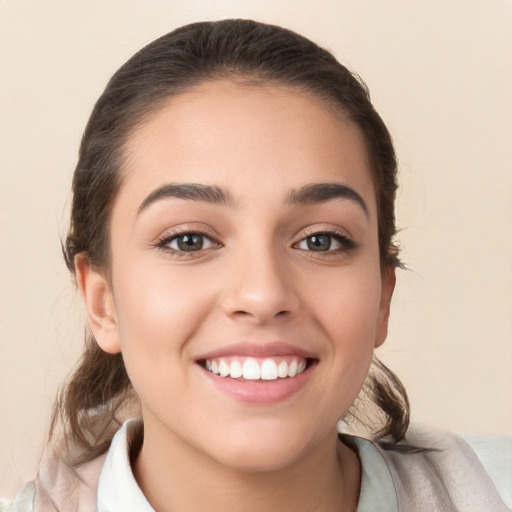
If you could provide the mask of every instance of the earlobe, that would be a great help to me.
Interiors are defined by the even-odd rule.
[[[113,354],[118,353],[121,351],[115,305],[110,287],[105,277],[99,272],[91,266],[87,257],[83,252],[75,256],[75,266],[77,282],[79,290],[85,305],[90,326],[94,336],[98,344],[105,352]]]
[[[384,342],[387,336],[390,311],[390,306],[392,297],[396,282],[395,268],[391,266],[382,269],[381,301],[380,299],[379,313],[376,337],[375,340],[375,348],[381,346]]]

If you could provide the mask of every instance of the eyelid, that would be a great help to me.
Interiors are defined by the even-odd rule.
[[[348,231],[338,226],[320,226],[310,226],[302,230],[295,238],[296,241],[293,243],[293,247],[295,247],[309,237],[322,234],[335,238],[341,244],[341,248],[324,251],[324,253],[334,253],[338,251],[347,251],[356,248],[357,245]],[[318,254],[321,254],[320,250]]]
[[[203,236],[211,241],[213,247],[220,247],[222,246],[218,236],[213,230],[203,226],[196,226],[193,224],[188,225],[184,225],[173,227],[163,232],[152,244],[153,247],[163,250],[172,254],[187,256],[191,256],[208,250],[212,248],[210,247],[196,251],[187,252],[172,248],[168,246],[171,241],[182,236],[192,234]]]
[[[202,233],[195,232],[193,233],[187,233],[169,237],[167,238],[167,242],[163,243],[163,246],[174,251],[182,253],[189,252],[199,252],[204,251],[213,247],[217,245],[209,236]],[[189,251],[180,249],[179,247],[172,247],[175,242],[179,244],[179,239],[189,235],[194,235],[201,238],[203,242],[201,247],[196,251],[191,250]]]
[[[321,234],[325,234],[336,235],[345,239],[353,241],[353,238],[349,231],[339,226],[330,224],[316,224],[307,227],[300,230],[294,238],[298,241],[313,235]]]

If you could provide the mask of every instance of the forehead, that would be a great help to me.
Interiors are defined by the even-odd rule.
[[[168,182],[194,182],[220,185],[230,188],[235,196],[248,196],[247,192],[268,189],[267,193],[284,196],[291,189],[315,182],[338,182],[354,187],[365,199],[371,211],[374,207],[374,194],[363,135],[355,124],[344,118],[342,114],[307,92],[301,90],[273,85],[245,85],[230,81],[216,81],[203,84],[187,92],[170,98],[133,131],[126,144],[123,183],[120,195],[129,196],[133,200]]]

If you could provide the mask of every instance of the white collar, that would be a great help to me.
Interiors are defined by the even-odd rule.
[[[139,419],[133,419],[125,422],[113,438],[99,479],[97,508],[97,512],[125,512],[130,510],[140,512],[155,512],[143,494],[134,477],[130,463],[130,446],[134,439],[140,434],[143,422]]]
[[[155,512],[143,494],[134,477],[130,463],[130,447],[133,442],[141,433],[142,423],[141,419],[133,419],[125,422],[113,438],[99,479],[97,512],[125,512],[129,510],[140,512]],[[377,449],[370,441],[355,436],[354,440],[362,465],[362,476],[360,497],[357,512],[398,512],[395,490],[391,475],[385,461]]]
[[[398,502],[395,488],[390,471],[382,455],[371,441],[358,437],[350,438],[355,442],[362,467],[361,487],[358,505],[356,512],[372,512],[377,510],[380,512],[398,512]]]

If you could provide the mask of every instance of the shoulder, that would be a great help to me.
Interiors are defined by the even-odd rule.
[[[34,512],[34,506],[36,491],[34,482],[26,482],[20,490],[14,500],[0,499],[0,512]]]
[[[475,453],[488,474],[506,505],[512,510],[512,435],[488,436],[461,434],[461,438],[466,442]]]
[[[0,512],[33,512],[37,511],[54,512],[87,512],[97,509],[98,501],[101,497],[105,501],[114,498],[114,504],[119,496],[123,497],[126,506],[119,510],[130,510],[132,504],[129,500],[130,492],[118,482],[120,475],[131,474],[129,457],[132,444],[142,432],[142,423],[138,420],[129,420],[120,427],[115,435],[107,452],[93,460],[76,468],[69,466],[58,453],[50,452],[44,457],[39,469],[38,475],[34,482],[26,483],[20,490],[14,500],[0,500]],[[136,506],[133,510],[147,510]],[[103,491],[98,490],[103,480]],[[117,489],[115,497],[113,487]],[[137,486],[134,482],[132,487]]]
[[[462,436],[447,432],[442,432],[413,425],[408,432],[405,440],[397,444],[375,443],[385,460],[392,475],[398,495],[409,502],[415,503],[415,510],[424,510],[425,503],[439,503],[440,507],[448,503],[460,510],[477,511],[503,511],[512,510],[512,436]]]
[[[96,510],[98,481],[105,458],[105,454],[76,470],[72,469],[62,460],[58,458],[46,459],[41,466],[37,478],[33,481],[25,483],[13,500],[0,499],[0,512],[82,512]]]

